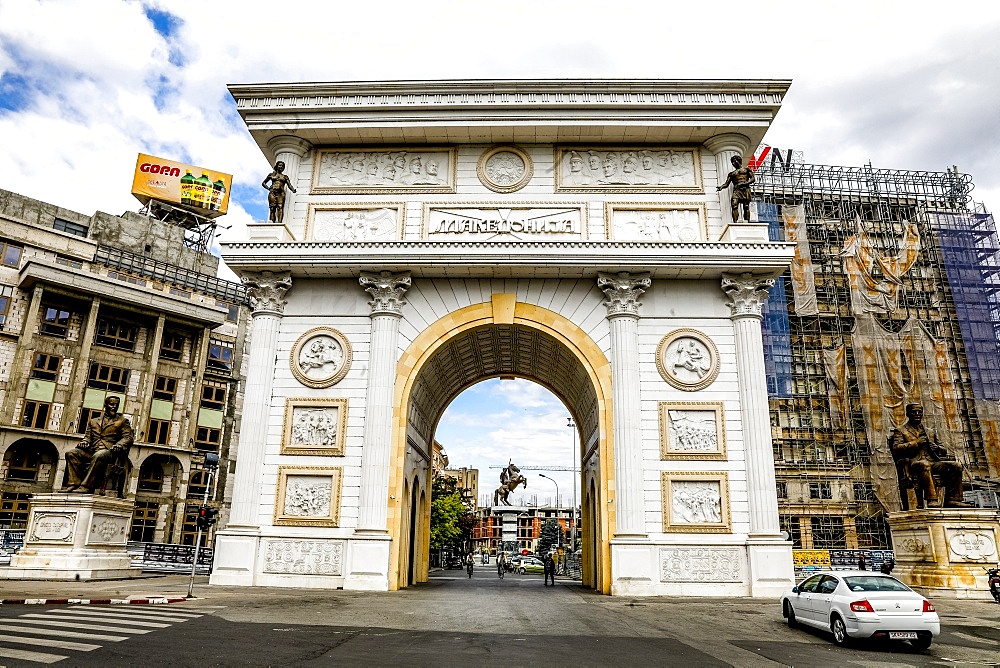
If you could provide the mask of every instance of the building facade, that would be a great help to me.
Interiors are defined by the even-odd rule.
[[[604,594],[775,595],[792,584],[791,546],[779,529],[761,337],[761,309],[767,290],[792,259],[792,244],[768,240],[766,226],[730,220],[730,192],[716,189],[733,169],[732,158],[756,147],[781,104],[788,81],[451,81],[232,86],[237,108],[268,161],[283,163],[296,191],[286,190],[278,221],[252,227],[248,240],[222,245],[227,264],[247,282],[253,311],[249,370],[230,523],[217,534],[214,583],[386,590],[427,579],[431,461],[435,424],[452,398],[474,382],[493,377],[520,377],[539,382],[563,399],[579,431],[583,582]]]
[[[0,189],[0,463],[0,529],[24,529],[31,495],[56,491],[64,485],[65,453],[79,443],[89,418],[100,413],[106,396],[119,396],[122,413],[130,419],[135,433],[125,491],[136,502],[129,539],[133,541],[194,544],[196,514],[207,486],[224,490],[238,430],[247,318],[243,286],[216,278],[219,259],[188,244],[184,228],[139,213],[84,215]],[[222,467],[212,481],[203,465],[205,452],[221,453]],[[211,496],[224,509],[223,493]]]
[[[781,160],[765,158],[757,169],[756,207],[759,220],[770,225],[771,237],[796,244],[791,270],[772,287],[765,311],[764,334],[769,403],[781,524],[798,550],[837,549],[883,550],[893,547],[886,515],[901,508],[896,469],[886,440],[893,429],[906,421],[906,404],[921,404],[926,428],[964,466],[966,500],[975,505],[996,507],[1000,470],[998,403],[1000,396],[1000,314],[998,299],[1000,248],[993,216],[971,201],[972,179],[956,170],[929,172],[815,165],[790,160],[790,152]]]

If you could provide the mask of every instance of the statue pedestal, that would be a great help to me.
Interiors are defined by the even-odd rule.
[[[888,519],[896,562],[892,575],[930,598],[991,599],[984,566],[997,564],[1000,529],[995,509],[933,508],[890,513]]]
[[[0,568],[0,579],[45,580],[95,580],[137,577],[142,569],[131,568],[126,543],[135,501],[87,494],[35,494],[31,500],[30,513],[24,545],[12,558],[10,567]]]

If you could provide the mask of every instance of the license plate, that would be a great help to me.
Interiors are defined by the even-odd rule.
[[[889,638],[895,640],[915,640],[919,638],[916,632],[889,632]]]

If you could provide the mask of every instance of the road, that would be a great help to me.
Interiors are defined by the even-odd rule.
[[[478,566],[471,580],[460,570],[436,571],[429,583],[400,592],[382,593],[196,586],[197,600],[167,605],[0,605],[0,666],[108,666],[141,664],[150,666],[271,665],[279,666],[364,665],[504,666],[539,665],[608,666],[634,662],[649,665],[721,666],[871,666],[1000,665],[1000,605],[984,602],[940,601],[944,632],[930,650],[920,653],[902,644],[866,645],[843,649],[834,646],[828,634],[786,627],[776,601],[751,599],[634,599],[600,596],[564,579],[554,587],[543,587],[541,575],[508,575],[500,581],[493,566]],[[141,586],[173,582],[170,577]]]

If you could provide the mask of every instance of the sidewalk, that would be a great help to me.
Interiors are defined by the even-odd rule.
[[[124,580],[113,580],[81,582],[25,580],[0,580],[0,604],[5,605],[25,603],[47,604],[62,603],[126,603],[130,604],[147,603],[167,603],[184,602],[190,581],[190,575],[178,575],[144,574],[140,577]],[[221,590],[226,588],[208,588],[208,576],[195,576],[195,596],[199,597],[207,589]],[[246,589],[236,588],[245,593]]]

